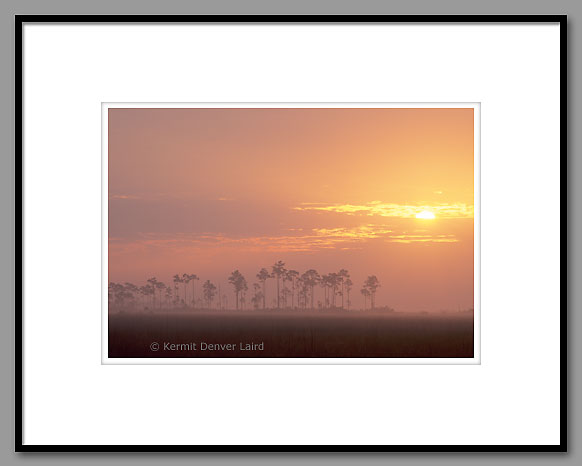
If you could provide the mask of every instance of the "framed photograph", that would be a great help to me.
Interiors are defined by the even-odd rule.
[[[566,16],[16,16],[17,173],[21,231],[21,300],[17,306],[17,386],[16,449],[20,451],[566,451],[565,214]]]
[[[479,363],[479,104],[134,104],[103,104],[103,248],[103,359],[104,363],[402,363]]]

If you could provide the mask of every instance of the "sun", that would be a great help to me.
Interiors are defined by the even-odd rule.
[[[416,214],[415,217],[418,219],[435,219],[435,214],[429,211],[423,211],[421,212]]]

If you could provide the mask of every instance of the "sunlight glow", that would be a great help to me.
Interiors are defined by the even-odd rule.
[[[421,218],[434,219],[437,215],[440,219],[467,218],[473,218],[474,212],[474,206],[462,203],[444,204],[422,205],[410,205],[404,204],[384,203],[380,201],[373,201],[365,204],[332,204],[310,203],[301,203],[299,206],[293,207],[293,210],[302,211],[320,211],[340,213],[355,216],[370,216],[385,217],[408,218]],[[431,215],[428,217],[423,217],[423,215]]]
[[[416,214],[415,217],[418,219],[435,219],[435,214],[429,211],[423,211],[421,212]]]

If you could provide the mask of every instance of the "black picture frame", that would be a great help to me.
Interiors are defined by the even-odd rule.
[[[566,452],[568,436],[567,345],[567,15],[561,15],[15,15],[15,139],[16,195],[15,199],[16,241],[15,247],[16,257],[15,270],[16,284],[15,315],[15,452],[412,452]],[[23,323],[23,185],[23,127],[22,122],[23,106],[23,25],[31,23],[151,23],[244,23],[249,24],[316,23],[327,24],[431,23],[448,24],[465,23],[559,23],[560,33],[560,243],[560,445],[243,445],[31,445],[23,445]]]

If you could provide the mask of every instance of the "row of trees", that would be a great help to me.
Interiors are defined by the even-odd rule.
[[[326,274],[319,274],[315,269],[310,269],[301,274],[297,270],[287,269],[283,261],[278,261],[269,268],[261,268],[255,277],[257,281],[252,284],[251,304],[254,309],[267,309],[267,280],[275,280],[276,294],[272,301],[272,307],[297,309],[350,309],[353,284],[348,270],[344,269]],[[139,307],[151,309],[174,308],[183,307],[228,309],[228,296],[221,293],[221,288],[207,279],[202,285],[202,295],[197,297],[196,284],[200,279],[197,274],[174,274],[172,285],[167,285],[153,277],[147,280],[145,285],[139,287],[131,283],[120,284],[111,282],[109,286],[109,304],[118,308]],[[249,287],[246,279],[239,270],[234,270],[228,278],[228,283],[233,287],[236,310],[246,308]],[[370,274],[364,282],[360,292],[364,298],[364,309],[374,309],[376,292],[380,285],[378,278]],[[315,300],[317,287],[323,289],[323,300]]]

